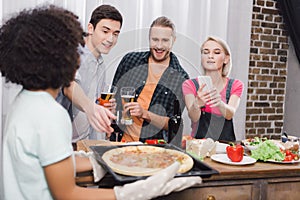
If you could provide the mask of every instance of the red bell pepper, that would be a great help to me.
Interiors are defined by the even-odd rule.
[[[244,152],[244,149],[240,144],[234,145],[232,142],[229,147],[228,145],[226,148],[227,155],[229,159],[233,162],[238,162],[242,161]]]
[[[147,144],[166,144],[166,142],[162,139],[149,139],[144,142]]]

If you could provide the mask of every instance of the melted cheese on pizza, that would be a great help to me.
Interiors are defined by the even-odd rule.
[[[152,153],[140,151],[125,151],[121,153],[113,155],[110,159],[113,162],[117,164],[126,166],[131,167],[153,168],[163,168],[167,167],[176,161],[180,162],[181,164],[184,157],[180,155],[171,154],[167,152],[154,152]]]

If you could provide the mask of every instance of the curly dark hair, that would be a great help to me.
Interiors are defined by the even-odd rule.
[[[26,89],[34,90],[51,88],[56,89],[62,86],[69,86],[71,81],[74,80],[75,73],[79,66],[80,62],[78,50],[79,44],[84,45],[83,36],[83,30],[77,16],[71,12],[53,5],[49,5],[33,9],[21,11],[18,15],[8,20],[0,29],[0,69],[6,80],[15,83],[20,84]]]
[[[114,7],[110,5],[102,5],[98,7],[92,12],[92,14],[90,20],[90,22],[93,26],[95,28],[99,21],[103,19],[109,19],[113,20],[121,22],[120,23],[122,28],[122,24],[123,20],[122,16],[118,10]]]

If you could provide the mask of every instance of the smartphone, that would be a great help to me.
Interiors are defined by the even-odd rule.
[[[212,89],[213,87],[212,80],[210,76],[198,76],[199,87],[203,86],[202,85],[202,84],[206,84],[206,85],[203,89],[203,91],[207,91]]]

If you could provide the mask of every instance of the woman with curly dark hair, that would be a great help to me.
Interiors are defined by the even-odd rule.
[[[179,163],[175,163],[166,169],[148,179],[123,186],[117,186],[112,189],[98,189],[78,187],[75,183],[74,173],[95,169],[95,162],[89,162],[94,159],[86,154],[82,157],[74,156],[71,143],[72,135],[72,124],[67,112],[55,99],[62,86],[68,86],[73,79],[80,62],[77,49],[79,44],[83,45],[83,31],[75,15],[68,11],[54,6],[32,9],[23,11],[17,16],[7,21],[0,29],[0,69],[6,80],[23,86],[22,90],[15,99],[8,114],[4,128],[3,147],[3,173],[2,184],[4,188],[4,199],[42,199],[127,199],[131,197],[138,199],[149,199],[174,191],[179,191],[202,181],[200,177],[191,177],[178,179],[173,177],[179,169]],[[99,171],[94,170],[94,174],[102,170],[97,164]],[[153,188],[146,192],[144,188]]]
[[[73,79],[80,63],[78,49],[79,44],[84,44],[82,36],[83,30],[75,15],[69,11],[53,6],[46,7],[23,11],[6,22],[0,29],[0,69],[6,80],[23,86],[23,90],[19,93],[14,101],[8,114],[4,130],[3,147],[3,170],[4,199],[90,199],[102,196],[115,199],[113,190],[98,189],[98,190],[82,188],[75,185],[73,157],[73,149],[71,144],[72,132],[71,122],[67,112],[55,99],[61,86],[68,86]],[[76,158],[76,170],[91,170],[92,166],[87,158]]]
[[[79,68],[78,60],[80,55],[76,52],[79,42],[83,44],[82,31],[80,24],[72,13],[68,12],[59,12],[52,6],[49,10],[42,12],[36,12],[39,10],[25,11],[21,12],[20,15],[10,20],[2,26],[1,30],[0,53],[0,64],[2,75],[6,77],[6,80],[22,85],[24,89],[31,90],[44,90],[48,88],[58,89],[59,87],[69,85],[74,78],[75,71]],[[55,24],[50,20],[57,21]],[[75,22],[71,24],[71,19]]]

